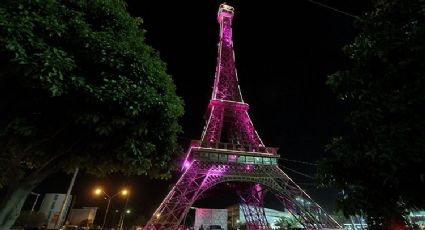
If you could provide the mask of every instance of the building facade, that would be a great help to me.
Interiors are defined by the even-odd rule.
[[[63,223],[70,206],[72,198],[72,196],[69,196],[66,202],[65,201],[65,200],[66,194],[50,193],[46,193],[43,199],[42,203],[40,207],[39,212],[42,213],[47,217],[46,224],[47,229],[57,229],[61,227],[62,223]],[[60,215],[64,202],[65,202],[65,207],[62,213],[62,215]]]

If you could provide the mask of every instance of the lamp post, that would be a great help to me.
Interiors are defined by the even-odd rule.
[[[118,230],[122,230],[123,229],[124,219],[126,214],[130,214],[131,211],[129,210],[127,210],[127,208],[129,197],[129,193],[127,193],[127,196],[125,204],[122,212],[120,218],[118,225]]]
[[[107,204],[106,210],[104,216],[102,227],[101,229],[103,230],[105,226],[106,221],[109,210],[110,205],[112,198],[113,198],[120,194],[124,196],[127,196],[128,194],[128,190],[125,189],[111,196],[104,191],[103,189],[99,188],[98,188],[94,191],[95,195],[99,195],[103,193],[107,198],[108,201]]]
[[[129,215],[131,212],[131,210],[129,209],[125,209],[127,210],[123,210],[123,213],[122,211],[120,219],[117,230],[123,230],[125,215]]]

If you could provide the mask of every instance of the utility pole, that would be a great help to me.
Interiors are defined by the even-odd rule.
[[[123,228],[124,220],[127,210],[127,206],[129,198],[129,194],[128,193],[126,200],[123,210],[121,214],[120,219],[118,225],[118,230],[122,230]]]
[[[63,217],[65,213],[66,205],[73,187],[77,175],[79,170],[78,166],[75,170],[69,186],[66,195],[62,204],[61,210],[60,210],[58,218],[55,225],[55,228],[60,228],[63,223],[63,221],[65,218]]]
[[[103,230],[104,229],[107,217],[107,215],[109,211],[110,204],[112,197],[109,197],[108,195],[108,201],[106,210],[104,216],[103,225],[102,223],[102,227],[101,229]]]

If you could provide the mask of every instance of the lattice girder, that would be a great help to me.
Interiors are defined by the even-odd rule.
[[[248,114],[248,105],[243,103],[224,101],[212,100],[210,103],[207,114],[208,118],[201,140],[203,142],[217,143],[220,142],[230,143],[249,146],[264,147],[264,144],[256,131]],[[227,129],[226,135],[223,135],[223,129]]]
[[[221,132],[223,124],[224,112],[224,107],[222,106],[212,106],[209,117],[208,123],[207,123],[204,131],[204,135],[202,137],[202,141],[213,143],[217,143],[221,142]]]
[[[225,164],[216,162],[212,162],[194,161],[170,192],[160,206],[155,212],[145,229],[146,230],[176,230],[178,226],[193,204],[200,196],[202,193],[212,187],[225,182],[249,182],[253,184],[260,184],[268,188],[285,206],[291,214],[300,221],[300,223],[306,227],[315,229],[330,228],[339,228],[340,226],[329,216],[302,190],[281,170],[275,165],[252,165],[248,168],[246,165],[235,163],[229,163]],[[302,198],[302,202],[293,202]]]
[[[263,200],[264,196],[261,184],[254,184],[247,189],[238,192],[241,202],[240,204],[246,221],[247,230],[272,230],[267,220],[264,209],[263,204]]]

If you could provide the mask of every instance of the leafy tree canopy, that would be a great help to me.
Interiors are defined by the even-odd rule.
[[[349,105],[351,110],[347,118],[352,127],[350,132],[345,136],[335,138],[328,148],[331,153],[329,157],[322,162],[319,173],[323,183],[338,187],[345,193],[338,201],[345,214],[366,213],[372,228],[387,228],[392,221],[398,218],[408,209],[425,207],[425,141],[425,0],[382,0],[374,2],[374,9],[366,14],[357,22],[360,32],[353,43],[345,47],[345,52],[352,61],[352,69],[335,73],[329,77],[328,84],[342,101]]]
[[[175,93],[175,87],[170,76],[166,72],[166,64],[160,60],[158,52],[145,43],[143,30],[139,28],[141,19],[131,17],[125,9],[125,4],[120,0],[90,1],[86,0],[3,0],[0,8],[0,187],[35,173],[41,174],[45,171],[62,170],[68,171],[78,167],[96,175],[104,175],[115,172],[127,174],[148,174],[152,176],[167,176],[170,170],[170,160],[176,152],[176,135],[181,129],[177,122],[183,113],[183,102]]]

